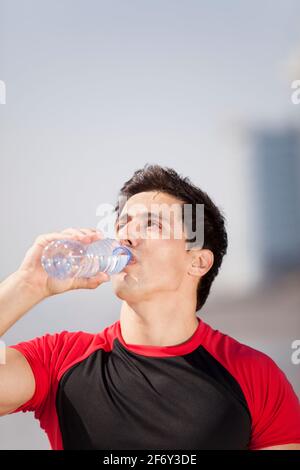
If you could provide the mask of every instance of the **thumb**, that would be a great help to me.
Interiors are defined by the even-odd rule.
[[[98,287],[100,285],[105,282],[107,282],[110,280],[110,276],[106,273],[102,272],[99,272],[98,274],[92,277],[88,278],[78,278],[74,280],[74,289],[82,289],[80,288],[87,289],[94,289]]]

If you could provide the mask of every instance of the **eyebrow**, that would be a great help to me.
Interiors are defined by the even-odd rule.
[[[143,217],[141,218],[146,219],[148,219],[149,221],[150,218],[156,220],[168,222],[170,220],[164,217],[163,218],[161,214],[158,215],[157,213],[149,212],[150,211],[146,212],[144,212],[136,215]],[[115,225],[116,230],[122,222],[131,220],[133,216],[131,216],[127,213],[125,214],[123,214],[120,218],[116,220]]]

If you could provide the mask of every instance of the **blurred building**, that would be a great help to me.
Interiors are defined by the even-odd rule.
[[[258,226],[252,228],[256,233],[256,241],[260,260],[262,275],[265,280],[271,281],[290,271],[300,270],[300,129],[291,126],[284,128],[259,129],[251,132],[250,141],[250,152],[253,168],[254,199],[256,203],[257,221]]]
[[[239,194],[239,201],[242,207],[237,216],[241,224],[235,224],[232,234],[235,238],[235,248],[241,260],[235,270],[241,275],[231,279],[236,288],[231,289],[230,293],[222,292],[220,296],[210,296],[200,315],[212,326],[257,349],[264,352],[274,359],[286,374],[296,392],[300,397],[300,365],[293,364],[291,357],[293,351],[292,342],[300,338],[300,151],[300,128],[292,126],[270,127],[262,126],[239,133],[237,140],[236,155],[237,170],[244,184]]]

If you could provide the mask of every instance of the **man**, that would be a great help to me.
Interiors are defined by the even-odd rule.
[[[116,238],[133,253],[133,261],[121,272],[111,276],[114,292],[122,301],[120,319],[99,333],[73,332],[64,331],[56,334],[50,334],[8,347],[6,365],[0,366],[0,415],[21,411],[33,411],[48,436],[53,449],[300,449],[300,411],[299,400],[284,374],[269,357],[212,328],[195,314],[203,307],[227,249],[227,237],[224,218],[208,195],[171,169],[148,164],[123,185],[120,194],[127,200],[121,207],[117,204]],[[68,230],[38,237],[18,270],[0,285],[0,331],[1,335],[35,304],[49,296],[78,288],[95,288],[110,278],[103,272],[90,279],[73,279],[58,281],[47,277],[40,264],[42,250],[50,240],[70,237],[90,243],[103,235],[89,229]],[[181,210],[167,220],[162,214],[151,217],[153,206],[183,208],[184,204],[204,205],[204,241],[191,247],[190,227]],[[175,236],[180,218],[183,223],[181,237]],[[192,214],[193,228],[195,215],[195,210]],[[169,237],[161,236],[167,230]]]

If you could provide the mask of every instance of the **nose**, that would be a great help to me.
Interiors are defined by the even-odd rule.
[[[125,227],[120,229],[117,233],[116,239],[118,240],[120,244],[129,248],[131,247],[134,248],[138,246],[140,242],[140,238],[137,237],[133,230],[130,230],[130,223],[128,223]]]

